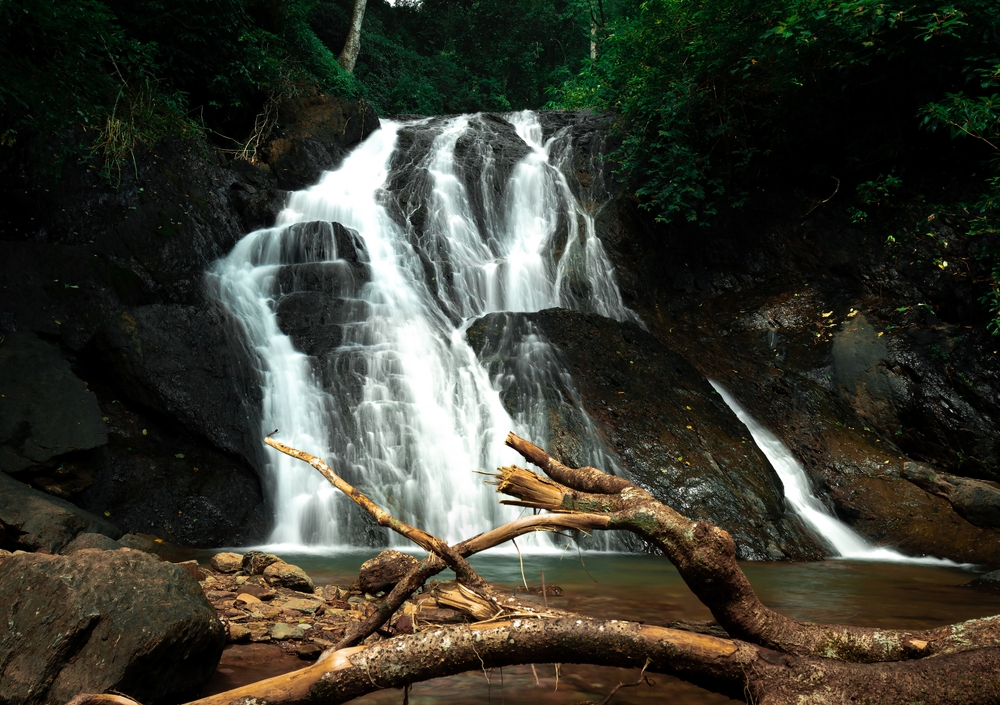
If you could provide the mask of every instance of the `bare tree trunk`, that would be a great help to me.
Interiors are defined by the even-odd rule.
[[[360,33],[366,8],[367,0],[355,0],[349,32],[343,48],[338,58],[338,63],[349,74],[353,72],[361,47]]]
[[[334,705],[372,692],[468,671],[531,663],[582,663],[628,667],[673,675],[715,692],[761,705],[824,704],[889,705],[971,703],[1000,705],[1000,617],[988,617],[942,628],[914,632],[798,622],[777,613],[761,604],[735,559],[734,544],[726,532],[706,521],[692,522],[630,482],[589,467],[571,469],[532,444],[511,434],[506,443],[547,473],[548,478],[515,466],[501,468],[494,479],[498,491],[515,498],[504,503],[550,511],[554,514],[524,518],[453,546],[395,518],[340,478],[322,460],[267,437],[266,444],[309,463],[380,523],[426,548],[431,554],[405,576],[372,616],[310,667],[196,701],[188,705],[241,705],[252,700],[278,704]],[[586,530],[626,529],[657,545],[731,637],[617,620],[595,619],[526,602],[486,584],[464,558],[526,532],[563,528]],[[418,632],[353,646],[375,632],[424,581],[448,566],[455,569],[459,582],[452,588],[436,587],[445,603],[472,616],[477,622],[455,626],[432,626]],[[72,705],[129,705],[132,701],[120,696],[77,696]]]

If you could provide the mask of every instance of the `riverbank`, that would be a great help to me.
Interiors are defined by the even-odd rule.
[[[807,563],[740,563],[766,605],[796,619],[893,628],[927,628],[1000,613],[1000,595],[977,591],[963,586],[977,575],[964,569],[852,561],[831,560]],[[711,615],[681,580],[675,568],[661,557],[632,554],[577,553],[569,550],[562,553],[525,554],[520,561],[517,554],[497,551],[473,558],[472,565],[487,579],[511,590],[522,584],[521,568],[529,585],[539,587],[543,570],[547,586],[558,585],[563,595],[546,598],[552,606],[594,617],[627,619],[653,624],[711,620]],[[490,701],[556,703],[601,702],[619,682],[635,683],[639,673],[615,668],[562,664],[556,691],[554,665],[536,666],[538,686],[530,666],[515,667],[489,673],[470,673],[414,685],[410,692],[410,703],[443,703],[461,705]],[[215,675],[203,693],[207,695],[306,666],[286,642],[228,644]],[[375,552],[335,552],[327,555],[279,552],[286,560],[305,569],[325,595],[349,588],[363,562]],[[733,701],[672,678],[653,675],[654,687],[622,688],[611,701],[619,705],[644,705],[668,699],[683,705],[719,705]],[[382,705],[401,701],[400,691],[386,691],[362,697],[358,702]],[[211,555],[200,551],[199,560],[206,565]]]

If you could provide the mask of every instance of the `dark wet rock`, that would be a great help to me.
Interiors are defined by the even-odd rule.
[[[114,539],[121,536],[122,532],[108,521],[81,509],[66,501],[31,488],[0,472],[0,544],[7,549],[19,548],[31,551],[43,551],[55,554],[81,533],[101,533]]]
[[[959,514],[973,525],[986,528],[1000,529],[1000,487],[997,483],[970,479],[937,472],[932,468],[915,463],[905,463],[901,476],[927,491],[947,499]]]
[[[489,113],[481,113],[470,119],[470,129],[457,140],[455,147],[455,168],[466,189],[480,233],[489,234],[489,225],[485,218],[487,211],[502,212],[506,188],[516,166],[532,149],[520,138],[512,124],[500,116]]]
[[[73,372],[57,347],[30,333],[7,333],[0,344],[0,467],[0,471],[9,473],[22,471],[71,452],[95,448],[107,442],[106,430],[96,398]]]
[[[123,311],[104,325],[99,333],[98,344],[103,357],[114,370],[116,383],[133,399],[158,412],[177,419],[189,429],[206,437],[218,447],[251,460],[257,457],[259,441],[248,420],[248,404],[259,397],[259,381],[254,370],[233,360],[228,354],[229,342],[226,332],[227,318],[213,306],[199,307],[155,304]]]
[[[557,308],[533,314],[491,314],[472,324],[467,333],[470,343],[501,385],[501,398],[513,415],[523,414],[518,378],[539,373],[537,362],[530,370],[512,369],[511,350],[529,335],[541,336],[556,347],[557,355],[571,375],[581,401],[624,474],[652,492],[658,498],[692,519],[712,520],[734,535],[739,557],[759,559],[801,558],[818,556],[820,549],[794,516],[785,511],[781,483],[740,422],[697,370],[636,325]],[[544,410],[551,434],[543,443],[553,454],[576,466],[587,461],[579,444],[586,419],[577,419],[566,399],[571,390],[559,390],[558,375],[540,384],[553,390]]]
[[[357,298],[361,289],[371,278],[369,255],[357,232],[338,223],[312,222],[293,225],[289,236],[282,240],[297,251],[286,252],[284,259],[294,263],[281,267],[277,279],[276,315],[279,326],[291,339],[296,348],[311,356],[319,376],[332,387],[352,386],[357,391],[357,379],[343,373],[344,358],[352,355],[339,350],[347,328],[364,322],[370,314],[369,304]],[[334,402],[348,403],[345,395],[336,394]]]
[[[298,190],[318,182],[323,172],[334,168],[340,163],[350,148],[379,128],[380,124],[373,107],[365,101],[353,102],[325,95],[287,101],[280,106],[278,120],[280,137],[269,142],[260,151],[260,157],[270,168],[280,188]]]
[[[296,649],[296,653],[299,658],[304,660],[311,661],[317,660],[324,650],[323,647],[318,644],[312,643],[304,643]]]
[[[804,219],[796,212],[783,221],[776,193],[759,223],[751,218],[703,233],[655,229],[619,200],[616,213],[629,215],[603,223],[602,235],[630,298],[661,341],[729,388],[754,417],[777,435],[803,465],[816,492],[838,516],[873,541],[913,555],[930,555],[986,565],[1000,565],[1000,533],[969,522],[952,503],[902,477],[904,464],[913,460],[953,475],[993,481],[1000,428],[1000,357],[973,308],[955,302],[975,300],[967,272],[954,271],[946,279],[923,250],[930,238],[912,242],[914,267],[884,249],[885,236],[861,231],[842,213]],[[963,256],[954,239],[947,258]],[[932,312],[933,307],[955,318],[950,323]]]
[[[106,511],[123,530],[136,534],[146,534],[180,545],[211,547],[264,541],[272,519],[266,506],[260,481],[251,465],[239,457],[219,450],[175,421],[141,408],[118,393],[108,384],[92,379],[91,386],[97,393],[107,421],[109,442],[90,457],[66,462],[66,469],[88,478],[87,487],[71,498],[79,506],[102,515]]]
[[[70,556],[18,555],[0,563],[0,617],[7,626],[0,634],[0,692],[5,703],[21,705],[62,705],[79,693],[99,693],[114,689],[147,704],[168,703],[195,698],[217,665],[226,639],[224,630],[196,581],[180,568],[135,551],[82,550]]]
[[[985,592],[1000,593],[1000,570],[994,570],[984,574],[966,584],[969,587]]]
[[[69,166],[58,183],[4,193],[23,207],[23,222],[0,218],[0,335],[33,333],[59,340],[64,358],[96,394],[109,431],[108,443],[91,450],[75,451],[19,472],[18,477],[100,514],[108,512],[124,529],[166,536],[179,544],[222,545],[262,539],[268,524],[260,484],[251,464],[259,442],[243,438],[259,387],[252,381],[236,395],[219,384],[226,376],[230,387],[247,380],[248,355],[229,349],[224,320],[210,312],[204,296],[204,272],[212,262],[230,250],[244,232],[272,224],[284,197],[266,171],[245,162],[226,162],[205,145],[168,139],[151,150],[137,150],[135,168],[123,169],[119,183],[109,184],[87,166]],[[118,332],[104,337],[101,355],[95,340],[98,330]],[[202,345],[198,360],[184,350]],[[235,361],[217,377],[227,358]]]
[[[359,588],[366,593],[374,594],[381,591],[388,591],[393,587],[414,567],[419,563],[415,557],[393,550],[386,550],[362,564],[359,571],[358,582]]]
[[[282,331],[292,339],[295,348],[311,356],[325,356],[334,352],[342,344],[345,326],[362,322],[370,313],[370,307],[366,302],[339,298],[316,292],[298,292],[282,296],[277,307],[278,322]]]
[[[117,550],[124,547],[124,544],[111,538],[103,534],[83,532],[79,534],[58,551],[62,555],[68,555],[80,550],[86,549],[109,550]]]
[[[156,537],[146,534],[127,533],[119,538],[118,541],[121,545],[131,549],[162,557],[160,554],[164,550],[159,547],[162,545],[162,538],[158,544]]]
[[[443,297],[453,296],[454,273],[446,245],[427,233],[427,219],[430,215],[428,195],[433,187],[433,178],[424,164],[436,137],[442,132],[449,118],[437,117],[416,126],[404,126],[400,128],[387,182],[385,203],[390,213],[400,226],[408,229],[421,244],[421,256],[428,285]],[[530,152],[530,147],[518,136],[514,126],[499,115],[483,113],[470,117],[468,129],[457,138],[454,151],[456,173],[465,188],[472,211],[471,215],[485,243],[489,246],[489,225],[486,221],[487,204],[497,205],[502,202],[508,181],[519,161]]]

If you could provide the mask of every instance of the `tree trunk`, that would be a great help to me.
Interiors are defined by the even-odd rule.
[[[366,8],[367,0],[355,0],[349,32],[343,48],[338,58],[338,63],[347,73],[352,74],[359,54],[361,45],[360,34]]]

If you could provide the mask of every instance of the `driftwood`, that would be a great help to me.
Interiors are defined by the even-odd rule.
[[[394,529],[430,552],[403,578],[364,623],[310,667],[199,700],[189,705],[235,705],[253,699],[259,703],[343,703],[367,693],[467,671],[529,663],[585,663],[633,668],[676,676],[715,692],[755,703],[1000,703],[1000,617],[989,617],[930,630],[889,630],[803,622],[790,619],[761,604],[735,559],[735,547],[728,533],[705,521],[694,522],[661,503],[635,484],[592,468],[571,469],[532,444],[511,434],[506,443],[547,473],[547,478],[515,465],[499,469],[493,480],[505,503],[552,512],[519,520],[453,546],[395,519],[333,473],[324,461],[268,438],[267,444],[313,465],[384,526]],[[661,549],[730,637],[622,621],[594,619],[522,601],[486,583],[465,561],[468,556],[532,530],[629,530]],[[443,597],[445,603],[470,615],[475,623],[440,627],[381,640],[369,639],[424,582],[447,566],[457,570],[458,584]],[[125,697],[100,695],[75,697],[73,705],[132,702]]]

